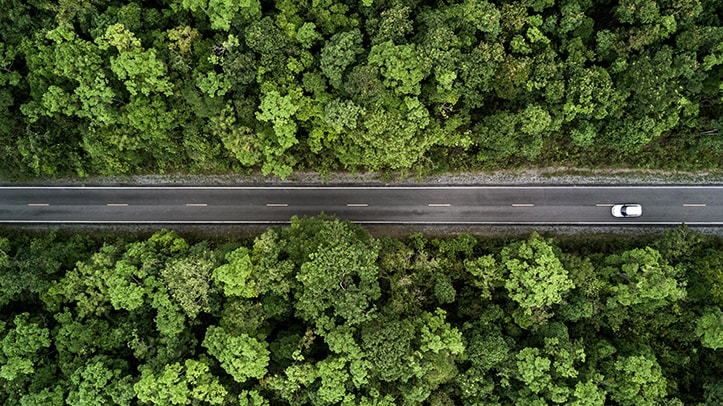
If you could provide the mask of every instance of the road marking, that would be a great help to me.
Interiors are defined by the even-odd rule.
[[[368,204],[364,203],[349,203],[345,206],[352,207],[368,207]]]
[[[107,206],[110,207],[125,207],[129,205],[125,203],[124,203],[108,203]]]
[[[265,205],[268,207],[286,207],[289,205],[285,203],[269,203]]]
[[[204,203],[187,203],[186,206],[189,207],[205,207],[208,205]]]
[[[610,207],[614,206],[614,204],[610,204],[606,203],[607,204],[596,204],[597,207]]]
[[[45,203],[29,203],[28,206],[35,207],[46,207],[50,205],[46,203]]]
[[[683,204],[683,207],[706,207],[706,204],[696,204],[691,203],[687,204]]]
[[[534,207],[534,204],[512,204],[513,207]]]
[[[449,207],[452,205],[448,203],[443,203],[445,204],[428,204],[429,207]]]

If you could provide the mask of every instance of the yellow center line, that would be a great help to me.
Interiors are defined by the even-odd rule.
[[[35,207],[46,207],[50,205],[46,203],[45,203],[29,203],[28,206]]]
[[[610,204],[606,203],[604,204],[596,204],[597,207],[610,207],[614,206],[614,204]]]
[[[534,204],[512,204],[513,207],[534,207]]]
[[[265,205],[268,207],[286,207],[289,205],[285,203],[269,203]]]
[[[700,204],[691,203],[687,204],[683,204],[683,207],[706,207],[706,204]]]
[[[368,207],[368,204],[364,203],[349,203],[345,206],[352,207]]]

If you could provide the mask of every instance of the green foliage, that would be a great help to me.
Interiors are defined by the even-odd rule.
[[[125,85],[129,93],[133,95],[140,93],[147,96],[152,92],[161,93],[167,95],[171,95],[172,85],[166,78],[166,69],[164,64],[159,60],[155,49],[143,50],[140,40],[121,23],[109,26],[106,30],[104,35],[95,40],[101,50],[106,50],[110,47],[116,47],[119,56],[110,57],[110,68]]]
[[[504,248],[501,253],[502,261],[510,274],[505,286],[511,299],[517,302],[527,316],[532,316],[534,312],[546,312],[550,306],[562,302],[566,293],[575,286],[568,277],[568,273],[556,255],[551,244],[543,239],[534,232],[529,240]]]
[[[258,18],[261,14],[261,6],[258,0],[233,1],[229,0],[181,0],[180,3],[183,8],[196,12],[201,11],[205,13],[210,21],[212,29],[227,31],[231,28],[231,23],[239,13],[246,18]]]
[[[351,31],[339,33],[330,38],[322,50],[319,61],[321,70],[329,80],[329,84],[335,88],[341,88],[343,76],[346,69],[355,62],[357,56],[362,50],[361,46],[363,38],[360,30],[356,29]]]
[[[262,378],[267,372],[267,368],[269,361],[269,352],[267,348],[267,344],[245,334],[238,336],[234,336],[228,333],[224,328],[215,326],[210,326],[206,332],[205,338],[203,342],[203,346],[208,349],[209,354],[215,357],[219,362],[222,368],[237,382],[242,383],[246,382],[250,378]]]
[[[14,317],[13,321],[14,327],[6,332],[0,344],[3,353],[2,364],[0,367],[0,377],[9,381],[15,379],[21,375],[26,375],[34,373],[36,364],[42,359],[37,353],[43,348],[49,347],[51,343],[48,329],[44,328],[37,324],[29,321],[30,313],[23,313]]]
[[[702,346],[716,350],[723,347],[723,312],[717,307],[712,308],[706,308],[703,315],[697,320],[695,332],[698,337],[700,337]]]
[[[202,311],[210,311],[209,296],[212,295],[211,274],[215,266],[215,261],[206,250],[196,254],[192,254],[184,258],[170,261],[161,271],[160,275],[171,296],[189,318],[194,319]]]
[[[139,401],[160,405],[195,404],[202,402],[214,405],[223,404],[228,393],[225,387],[220,383],[218,378],[211,374],[209,366],[206,362],[188,359],[183,364],[177,363],[166,365],[158,375],[154,374],[150,369],[143,369],[140,380],[133,385]]]
[[[617,378],[620,383],[611,388],[610,395],[611,399],[622,405],[632,405],[636,404],[645,405],[654,405],[659,403],[666,396],[666,379],[662,376],[661,369],[654,357],[650,358],[643,355],[637,356],[622,357],[615,362],[613,367]]]
[[[0,268],[4,272],[0,308],[0,395],[6,404],[131,404],[360,405],[430,404],[455,405],[501,404],[644,405],[716,404],[721,398],[721,361],[720,261],[723,256],[720,238],[682,228],[658,237],[624,240],[530,237],[491,239],[466,235],[429,239],[417,232],[405,239],[375,238],[359,226],[327,216],[292,220],[291,226],[270,228],[252,242],[228,237],[195,243],[168,229],[146,237],[133,235],[89,237],[14,232],[0,235]]]
[[[256,297],[257,293],[255,288],[255,284],[251,276],[253,272],[253,264],[250,257],[248,248],[241,247],[225,255],[225,257],[228,263],[215,268],[212,275],[213,280],[223,288],[224,295],[228,297],[236,296],[248,298]]]
[[[412,45],[396,45],[391,41],[386,41],[371,48],[368,58],[369,64],[379,65],[381,74],[385,79],[383,83],[389,88],[399,95],[419,95],[421,91],[421,81],[426,75],[418,61],[417,52],[416,48]]]
[[[129,405],[135,396],[131,382],[131,376],[125,374],[127,369],[124,361],[114,360],[104,356],[96,356],[89,360],[84,366],[77,369],[70,377],[73,387],[69,392],[66,400],[67,404],[76,405],[101,406],[106,404]]]
[[[625,252],[619,256],[608,256],[607,264],[621,267],[610,269],[609,272],[614,272],[621,282],[611,287],[613,295],[609,302],[609,306],[620,305],[624,306],[639,305],[635,308],[651,313],[657,308],[684,298],[687,294],[683,283],[676,279],[678,272],[675,268],[667,264],[658,251],[648,247],[644,249],[637,249]]]
[[[0,169],[10,178],[143,174],[147,173],[255,171],[285,177],[297,170],[392,170],[420,172],[520,167],[524,165],[632,167],[696,170],[718,169],[722,160],[720,74],[723,52],[719,5],[714,1],[661,2],[638,0],[611,2],[532,0],[501,2],[458,0],[447,2],[394,1],[280,0],[262,4],[259,0],[173,0],[155,4],[78,0],[5,2],[0,17]]]
[[[305,260],[296,275],[296,279],[300,282],[299,290],[295,293],[297,314],[304,320],[315,321],[320,330],[329,330],[335,324],[355,325],[371,319],[374,315],[374,301],[380,297],[381,293],[378,281],[378,269],[376,263],[378,247],[365,232],[353,226],[349,223],[336,220],[317,223],[313,220],[301,220],[294,223],[297,232],[303,234],[314,231],[314,240],[305,247],[301,247]]]

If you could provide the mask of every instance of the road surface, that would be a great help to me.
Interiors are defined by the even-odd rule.
[[[188,186],[155,187],[72,186],[39,187],[29,186],[0,186],[0,223],[95,224],[287,224],[293,215],[316,215],[322,212],[364,224],[456,224],[479,225],[487,224],[526,225],[671,225],[685,223],[692,226],[723,225],[723,186],[424,186],[364,187],[312,186],[240,186],[236,187]],[[640,203],[643,207],[643,215],[638,218],[619,219],[611,217],[610,208],[615,203]]]

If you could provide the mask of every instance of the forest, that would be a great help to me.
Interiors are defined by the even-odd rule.
[[[165,0],[134,1],[102,0],[0,0],[0,172],[7,178],[168,173],[261,173],[284,177],[295,171],[393,171],[425,173],[532,166],[628,167],[697,170],[719,169],[723,158],[723,23],[723,2],[716,0]]]
[[[207,240],[164,230],[149,235],[0,231],[0,400],[1,405],[427,405],[720,405],[723,397],[723,239],[681,227],[657,236],[618,239],[554,237],[532,233],[523,237],[477,237],[467,234],[444,238],[412,233],[405,238],[375,237],[358,225],[323,215],[310,218],[294,218],[290,226],[271,228],[252,240],[225,236]]]

